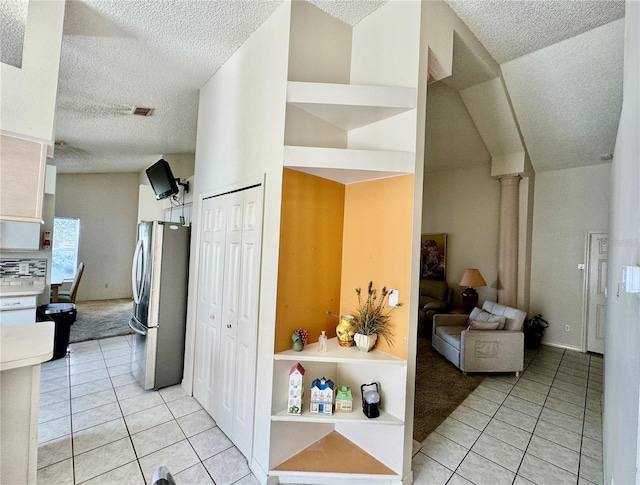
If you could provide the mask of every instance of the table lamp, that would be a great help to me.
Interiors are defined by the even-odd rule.
[[[466,269],[464,274],[458,286],[466,287],[462,294],[464,311],[469,312],[477,305],[478,299],[478,293],[473,287],[477,287],[486,286],[486,283],[478,269]]]

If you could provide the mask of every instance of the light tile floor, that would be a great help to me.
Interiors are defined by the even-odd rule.
[[[539,351],[526,351],[525,370],[519,379],[512,374],[491,375],[433,432],[426,438],[420,451],[413,459],[414,483],[422,485],[459,485],[463,484],[490,485],[510,484],[519,485],[561,485],[565,484],[598,485],[603,484],[601,405],[603,382],[603,356],[586,354],[543,346]]]
[[[178,484],[226,484],[249,485],[258,483],[248,468],[246,460],[197,402],[186,394],[179,385],[156,391],[144,391],[133,379],[129,370],[130,341],[128,336],[71,344],[71,354],[65,358],[42,364],[38,438],[38,483],[50,485],[79,484],[121,485],[150,483],[154,470],[163,465],[169,469]]]
[[[39,436],[38,477],[39,484],[148,484],[154,470],[162,465],[168,466],[178,484],[258,484],[244,458],[195,400],[184,393],[179,385],[153,392],[142,390],[129,374],[129,337],[117,337],[71,345],[72,355],[42,365]],[[414,483],[420,485],[578,484],[583,485],[602,485],[602,442],[601,409],[603,358],[598,356],[544,347],[538,351],[526,351],[526,368],[520,378],[504,374],[490,376],[424,441],[422,449],[413,459]]]

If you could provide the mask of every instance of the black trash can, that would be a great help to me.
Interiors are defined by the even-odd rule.
[[[50,303],[52,304],[43,305],[37,308],[37,321],[55,321],[54,344],[54,348],[52,360],[59,359],[66,356],[70,333],[70,327],[76,319],[76,306],[72,303]]]

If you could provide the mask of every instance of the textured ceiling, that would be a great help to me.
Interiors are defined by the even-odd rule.
[[[0,26],[2,27],[0,31],[0,62],[20,68],[22,64],[22,55],[24,38],[28,7],[28,0],[0,0]]]
[[[592,165],[602,163],[601,154],[613,153],[622,104],[624,19],[620,19],[577,36],[502,65],[504,76],[532,163],[536,172]]]
[[[165,153],[194,153],[199,89],[271,14],[283,0],[217,0],[161,1],[131,0],[125,1],[83,0],[67,2],[62,50],[56,117],[56,139],[64,142],[56,146],[53,162],[60,172],[107,172],[140,171]],[[385,2],[381,1],[332,1],[312,0],[315,4],[332,15],[350,24],[356,23]],[[133,105],[154,108],[152,117],[130,116]]]
[[[505,62],[525,55],[623,17],[624,13],[624,0],[445,0],[468,27],[469,27],[484,46],[499,63]]]
[[[624,3],[615,1],[514,1],[468,0],[470,1],[447,1],[493,56],[500,61],[505,83],[535,172],[580,167],[601,163],[600,156],[614,151],[622,99],[623,20]],[[474,137],[470,132],[468,112],[460,110],[459,100],[442,90],[429,88],[428,105],[436,106],[443,115],[435,116],[428,113],[427,138],[425,170],[441,170],[445,161],[451,168],[471,165],[481,160],[482,149],[478,148],[477,154],[470,150]],[[474,64],[473,55],[460,39],[454,36],[453,75],[441,82],[459,91],[481,82],[485,76]],[[434,141],[434,132],[446,134],[445,140]],[[456,153],[458,158],[452,159],[451,153]]]
[[[64,142],[56,146],[53,162],[61,172],[138,172],[167,153],[194,153],[199,89],[283,0],[178,0],[160,1],[138,0],[68,0],[66,7],[56,118],[56,139]],[[621,36],[602,37],[598,28],[589,44],[582,47],[565,40],[624,16],[624,1],[448,0],[453,9],[508,72],[513,87],[512,102],[522,120],[523,135],[536,169],[566,168],[572,146],[585,146],[583,153],[611,152],[617,124],[616,110],[621,94],[621,77],[616,63],[611,72],[591,74],[622,55]],[[352,26],[387,1],[385,0],[309,0],[327,12]],[[472,54],[456,36],[454,64],[456,72],[446,84],[461,90],[484,80],[487,74],[475,69]],[[469,132],[468,119],[463,119],[455,135],[455,116],[442,116],[448,126],[439,129],[455,141],[465,134],[473,138],[454,149],[460,152],[478,141]],[[556,148],[555,161],[543,154],[541,133],[559,131],[570,125],[569,136]],[[129,112],[134,105],[155,108],[151,117],[130,116]],[[4,56],[7,28],[16,22],[0,16]],[[452,114],[462,112],[450,92],[439,103],[452,102]],[[3,15],[7,5],[24,5],[25,0],[0,0]],[[604,63],[594,67],[590,51],[593,47]],[[446,143],[438,142],[438,148],[447,151]],[[437,120],[431,119],[430,128],[437,128]],[[563,101],[567,95],[574,106]],[[577,71],[586,77],[571,76]]]

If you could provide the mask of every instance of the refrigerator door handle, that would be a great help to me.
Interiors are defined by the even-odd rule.
[[[133,299],[135,304],[139,304],[140,302],[139,286],[137,278],[138,276],[137,272],[138,262],[139,257],[143,247],[144,240],[140,238],[137,242],[136,247],[134,253],[132,269],[132,283]],[[141,277],[144,277],[145,271],[146,262],[144,259],[141,264],[143,264]]]
[[[136,333],[140,335],[146,336],[147,334],[146,330],[142,330],[138,327],[140,326],[134,318],[129,319],[129,327]]]

